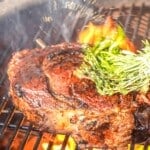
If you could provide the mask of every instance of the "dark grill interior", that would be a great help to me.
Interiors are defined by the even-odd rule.
[[[7,63],[11,54],[13,50],[12,47],[6,47],[0,44],[0,58],[1,56],[0,63],[0,149],[30,149],[27,147],[27,143],[31,143],[29,148],[34,150],[38,149],[42,149],[41,144],[43,140],[48,143],[47,149],[54,149],[53,145],[56,143],[51,141],[56,137],[57,133],[51,133],[41,132],[36,129],[30,122],[28,122],[21,112],[20,112],[13,106],[7,93],[7,80],[6,82],[7,77],[5,72]],[[129,36],[135,43],[139,47],[141,47],[141,39],[150,39],[150,7],[143,4],[141,7],[133,5],[129,7],[122,6],[121,8],[112,8],[108,10],[102,8],[101,11],[103,16],[112,15],[114,19],[116,19],[124,28],[126,32]],[[34,33],[34,37],[31,36],[33,45],[31,44],[27,45],[30,47],[34,47],[35,43],[35,39],[40,38],[47,44],[57,43],[60,39],[57,41],[53,42],[46,40],[51,36],[46,34],[50,33],[49,31],[49,25],[42,23],[42,29],[40,24],[39,29]],[[133,138],[130,150],[134,150],[134,144],[139,142],[144,144],[144,150],[148,150],[148,145],[150,145],[150,125],[146,131],[139,128],[137,129],[138,135],[143,135],[139,133],[145,131],[145,138],[143,141],[139,141]],[[66,145],[70,135],[66,135],[61,145],[61,150],[65,150]],[[95,20],[100,16],[96,15],[92,18]],[[77,149],[77,145],[76,147],[75,149]]]

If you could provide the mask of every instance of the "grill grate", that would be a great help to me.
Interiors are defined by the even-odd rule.
[[[22,113],[15,109],[15,108],[11,103],[11,101],[7,98],[3,98],[2,100],[1,98],[0,109],[1,111],[0,116],[0,149],[18,149],[16,150],[28,149],[30,145],[30,149],[36,150],[37,149],[42,149],[42,147],[41,142],[43,141],[48,144],[45,149],[46,150],[53,149],[53,145],[56,143],[51,141],[56,138],[56,134],[52,133],[41,132],[36,129],[31,123],[26,120]],[[65,150],[66,145],[69,138],[69,135],[65,135],[65,136],[61,145],[61,150]]]
[[[6,53],[0,53],[1,57],[2,55],[3,60],[0,60],[0,92],[1,90],[0,97],[0,149],[18,149],[16,150],[28,149],[27,146],[30,141],[30,149],[36,150],[37,149],[42,149],[41,145],[42,141],[46,142],[48,144],[45,149],[53,149],[53,148],[57,134],[53,133],[40,132],[29,122],[26,119],[21,112],[18,111],[12,104],[10,99],[7,95],[7,88],[5,85],[6,74],[4,72],[6,71],[4,66],[7,64],[10,55],[12,50],[9,48],[4,52]],[[132,5],[130,8],[123,6],[119,8],[111,8],[109,11],[104,9],[100,11],[105,13],[103,14],[106,15],[111,15],[122,25],[129,36],[136,44],[136,45],[140,47],[142,42],[138,42],[145,38],[150,39],[150,7],[143,5],[139,7]],[[39,31],[37,33],[34,38],[34,40],[37,38],[42,38],[43,40],[43,35],[46,36],[49,32],[48,28],[42,28],[40,27]],[[61,145],[61,150],[65,150],[65,148],[70,137],[69,135],[65,135],[65,136]],[[150,138],[148,139],[147,139],[145,143],[144,150],[148,150],[148,145],[150,145]],[[134,150],[134,142],[132,142],[130,150]],[[77,149],[77,146],[75,146],[75,149]],[[92,150],[92,148],[89,149]]]

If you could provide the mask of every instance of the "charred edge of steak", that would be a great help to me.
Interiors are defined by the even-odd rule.
[[[74,66],[76,64],[78,66],[80,65],[82,61],[81,56],[82,58],[81,54],[82,56],[82,52],[79,48],[79,50],[72,50],[74,49],[70,50],[66,49],[67,50],[62,50],[54,52],[49,53],[47,57],[47,58],[49,61],[53,61],[53,65],[52,63],[51,67],[55,67],[55,65],[60,65],[65,62],[72,62]],[[75,59],[73,58],[77,57],[77,59],[78,60],[74,61]]]

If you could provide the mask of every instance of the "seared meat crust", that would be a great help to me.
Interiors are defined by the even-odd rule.
[[[52,46],[45,49],[38,49],[28,50],[28,49],[17,52],[13,55],[8,67],[8,73],[10,84],[10,93],[14,104],[19,110],[23,112],[28,119],[39,127],[39,129],[62,133],[70,133],[75,139],[80,149],[85,149],[85,147],[107,147],[110,149],[116,149],[120,150],[127,149],[127,144],[130,142],[132,129],[134,128],[134,121],[133,112],[135,108],[134,97],[132,93],[125,96],[117,94],[112,96],[103,96],[97,93],[94,83],[88,79],[79,79],[74,74],[74,70],[79,67],[82,61],[82,53],[80,44],[68,43],[63,43],[58,45]]]

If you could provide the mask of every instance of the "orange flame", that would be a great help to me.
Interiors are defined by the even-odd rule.
[[[95,25],[91,22],[89,22],[89,23],[84,30],[82,30],[79,34],[79,35],[78,39],[80,43],[88,44],[93,45],[99,41],[101,40],[102,30],[101,26]]]
[[[121,35],[118,35],[118,29],[119,25],[109,16],[110,17],[107,17],[104,23],[99,25],[97,25],[91,22],[88,23],[82,31],[81,30],[78,36],[78,42],[82,44],[85,44],[94,45],[101,41],[101,40],[105,38],[114,39],[114,40]],[[125,50],[129,50],[133,52],[136,52],[136,49],[133,43],[125,36],[123,40],[119,44],[120,48]]]

